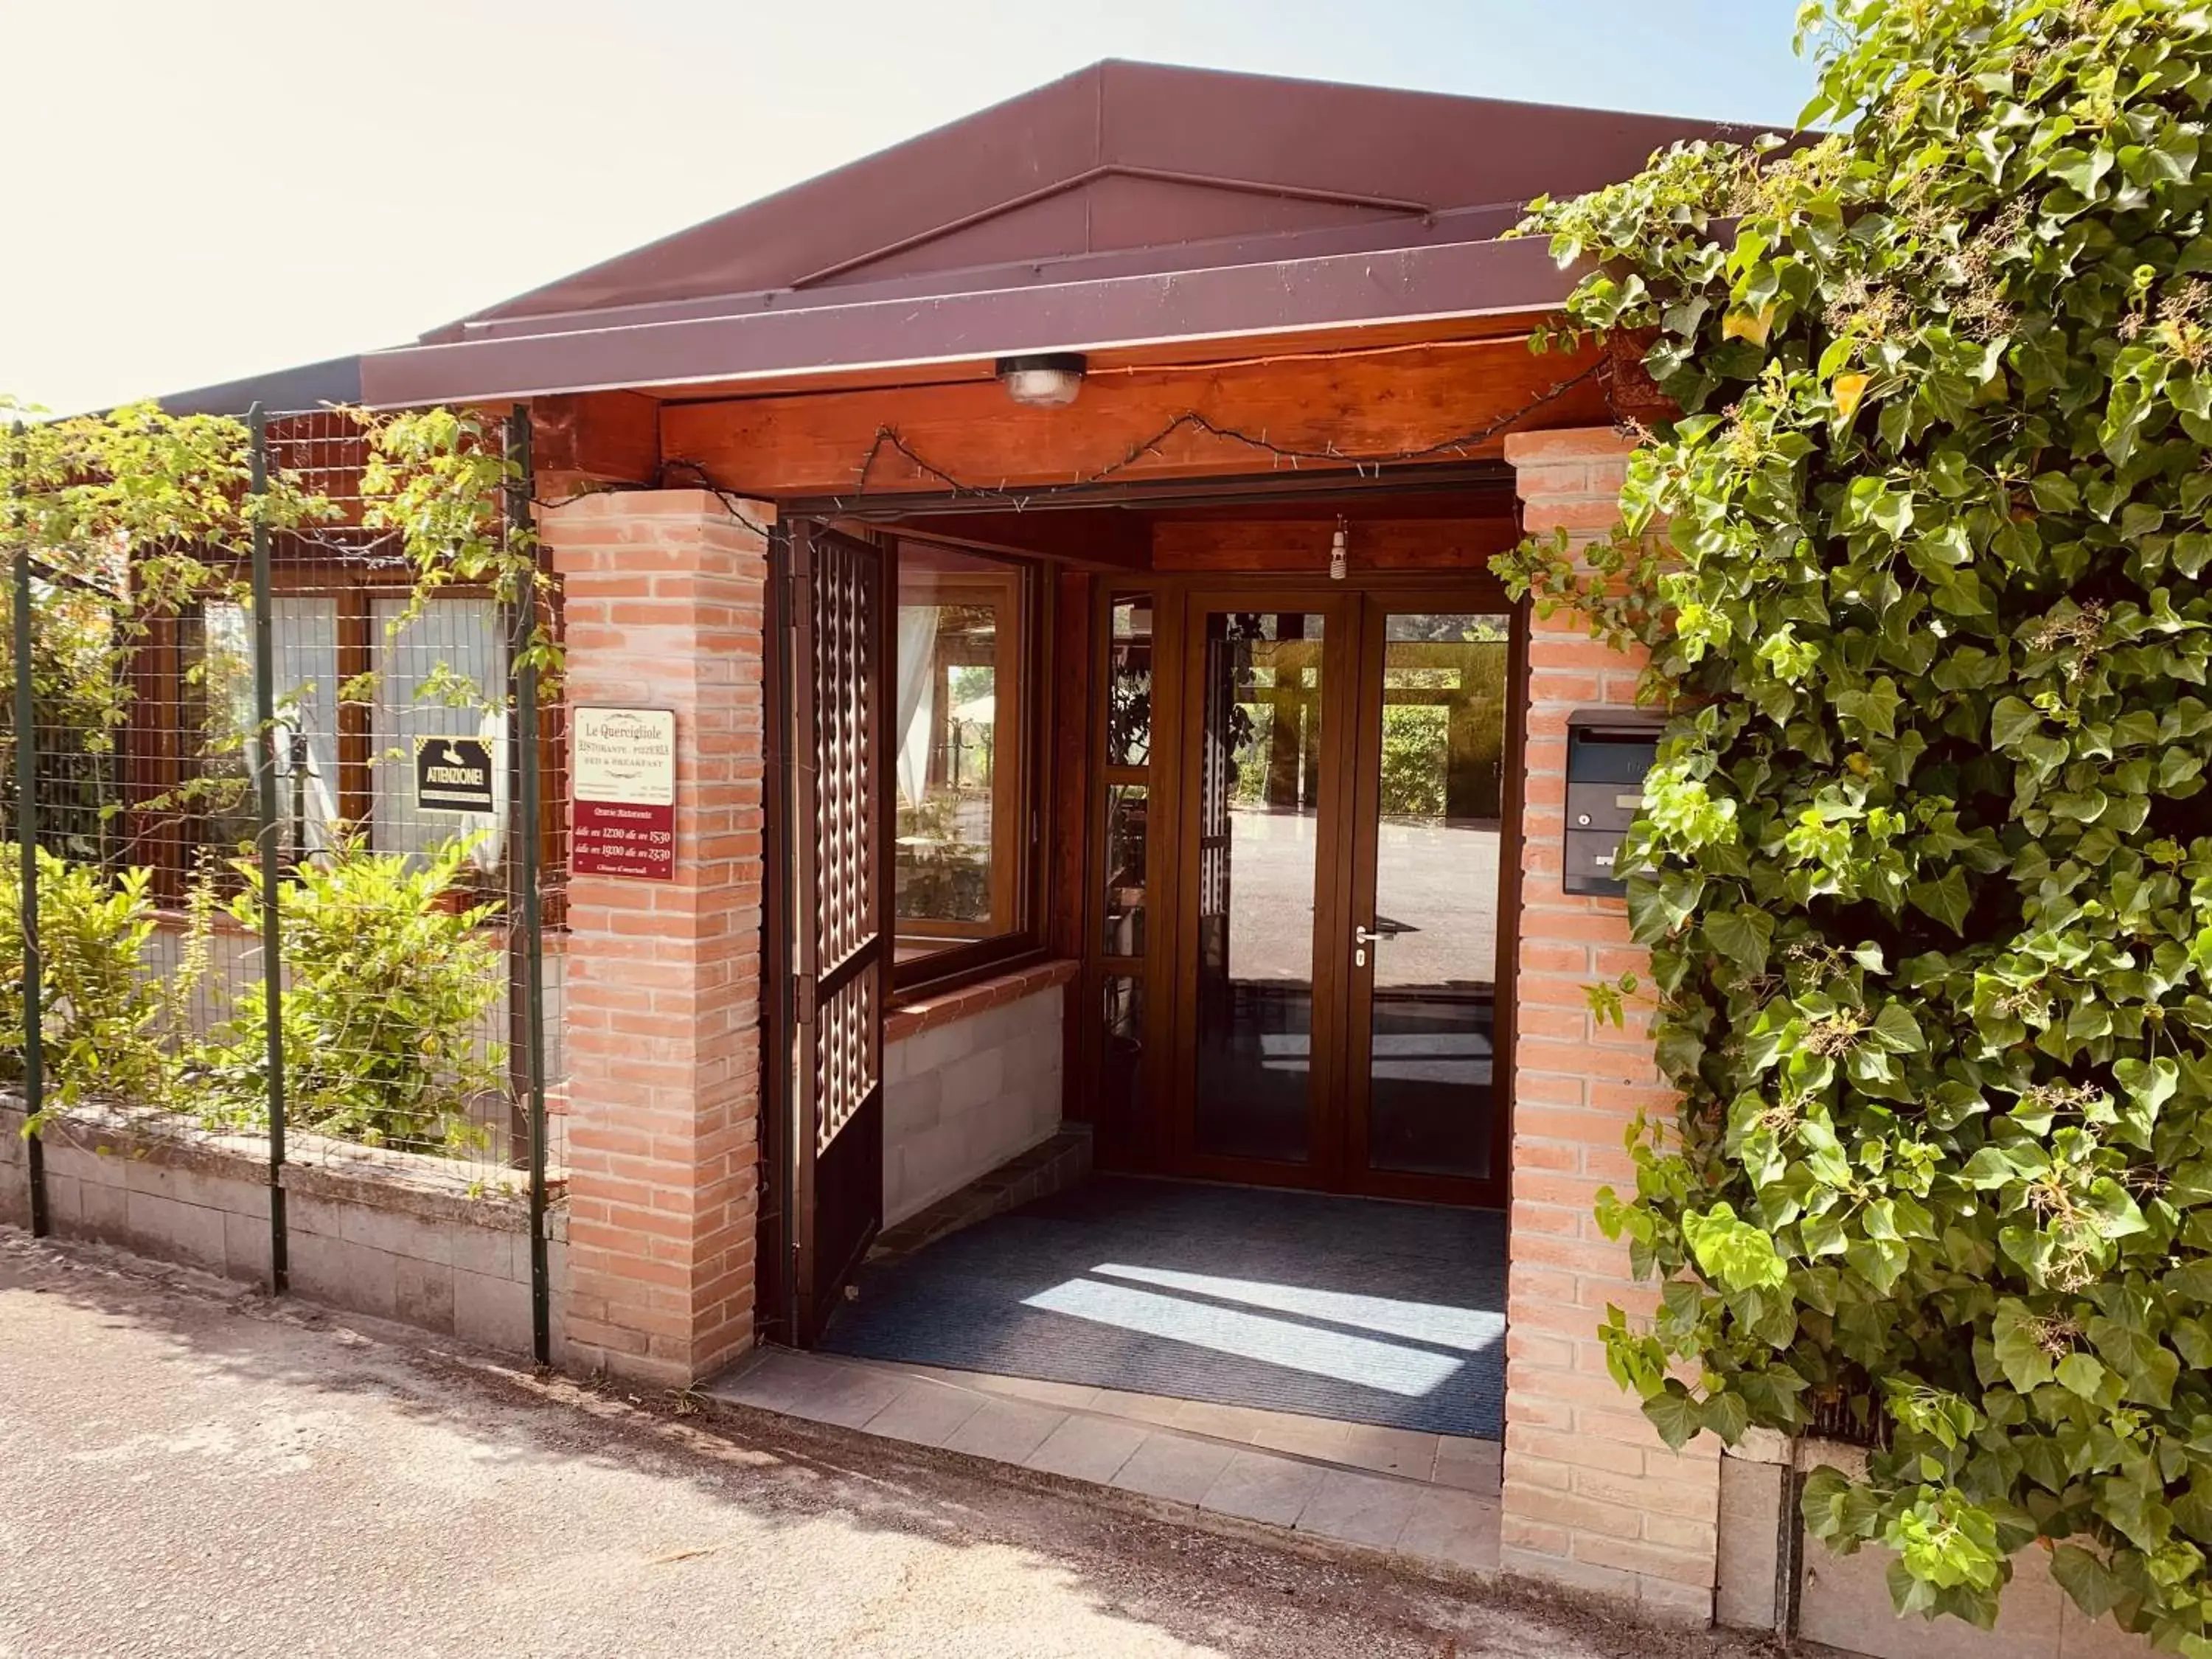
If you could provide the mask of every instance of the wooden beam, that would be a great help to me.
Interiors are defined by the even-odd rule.
[[[1161,571],[1276,572],[1298,574],[1326,571],[1336,521],[1334,516],[1297,520],[1162,522],[1152,527],[1153,565]],[[1358,520],[1347,526],[1347,552],[1351,570],[1463,571],[1488,582],[1488,558],[1519,541],[1517,524],[1509,511],[1491,516],[1461,520]]]
[[[531,404],[534,465],[541,477],[555,477],[574,483],[653,483],[658,481],[661,455],[657,402],[641,393],[619,391],[540,397]]]
[[[1534,356],[1520,339],[1450,343],[1370,355],[1328,356],[1092,376],[1074,406],[1048,410],[1014,405],[995,383],[890,388],[661,407],[661,453],[701,464],[720,486],[762,497],[943,493],[947,486],[930,466],[969,487],[1018,489],[1086,481],[1118,462],[1115,482],[1250,475],[1291,469],[1290,460],[1186,422],[1164,437],[1162,434],[1188,415],[1290,450],[1338,453],[1346,463],[1299,462],[1299,470],[1324,475],[1356,461],[1425,448],[1504,422],[1516,430],[1604,424],[1611,419],[1595,367],[1598,349]],[[1501,455],[1503,429],[1438,453],[1438,462],[1459,464]],[[888,430],[929,466],[917,465],[882,435]]]
[[[1138,514],[1115,507],[1090,507],[1032,513],[932,513],[893,521],[897,530],[917,539],[978,550],[1040,556],[1074,566],[1113,570],[1143,570],[1150,568],[1150,538],[1146,521]]]

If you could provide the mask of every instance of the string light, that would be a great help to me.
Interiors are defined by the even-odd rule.
[[[1256,434],[1218,422],[1196,410],[1185,410],[1106,465],[1062,483],[1016,489],[1004,484],[981,485],[964,481],[919,451],[891,424],[880,424],[860,461],[855,489],[830,497],[833,511],[843,512],[861,503],[898,500],[908,492],[870,488],[871,476],[885,453],[897,455],[923,477],[939,483],[954,499],[988,501],[1015,511],[1091,489],[1161,453],[1162,446],[1180,432],[1191,431],[1270,456],[1273,470],[1316,465],[1350,468],[1360,478],[1380,478],[1385,468],[1452,457],[1468,459],[1470,452],[1579,387],[1610,374],[1610,360],[1601,357],[1515,409],[1479,426],[1423,446],[1377,453],[1347,453],[1332,442],[1316,448],[1277,443],[1263,430]],[[769,532],[738,506],[744,498],[715,478],[705,465],[695,459],[671,457],[659,463],[653,483],[613,482],[556,501],[534,502],[540,508],[555,507],[591,494],[669,487],[672,477],[680,477],[712,494],[739,524],[766,539]]]
[[[1257,434],[1223,424],[1195,410],[1184,410],[1149,436],[1136,441],[1117,459],[1066,483],[1018,490],[968,483],[915,450],[892,425],[880,425],[859,468],[857,489],[849,495],[833,496],[833,505],[842,510],[848,500],[868,499],[870,475],[885,451],[897,454],[924,476],[941,483],[957,498],[990,501],[1015,510],[1097,486],[1160,452],[1161,446],[1181,431],[1192,430],[1271,456],[1275,470],[1287,465],[1295,471],[1304,464],[1348,466],[1360,477],[1380,477],[1383,468],[1453,456],[1466,459],[1468,452],[1605,372],[1609,362],[1602,357],[1516,409],[1477,428],[1420,447],[1382,453],[1348,454],[1331,443],[1317,449],[1285,445],[1272,441],[1264,430]]]

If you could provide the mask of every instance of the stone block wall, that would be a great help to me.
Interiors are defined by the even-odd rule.
[[[301,1159],[283,1169],[291,1292],[335,1308],[406,1323],[484,1348],[526,1358],[533,1352],[527,1201],[520,1191],[482,1191],[478,1170],[426,1155],[381,1151],[302,1134],[295,1138]],[[51,1227],[57,1237],[106,1243],[245,1282],[269,1283],[271,1244],[265,1142],[251,1136],[206,1134],[167,1112],[82,1107],[50,1121],[42,1135]],[[27,1224],[29,1202],[20,1102],[0,1100],[0,1221]],[[566,1249],[556,1207],[548,1250],[556,1360],[566,1284]]]
[[[1061,1124],[1064,988],[1076,966],[1066,961],[1012,975],[895,1012],[886,1024],[884,1205],[885,1226],[894,1225],[1053,1136]]]
[[[1674,1099],[1656,1076],[1647,1025],[1632,1006],[1625,1029],[1595,1023],[1583,988],[1648,964],[1630,940],[1624,901],[1566,896],[1561,884],[1567,717],[1577,707],[1632,703],[1640,662],[1590,640],[1577,619],[1563,612],[1530,622],[1520,939],[1516,972],[1502,1561],[1510,1569],[1632,1597],[1655,1614],[1704,1621],[1712,1614],[1718,1520],[1717,1448],[1705,1440],[1671,1453],[1607,1372],[1596,1328],[1609,1303],[1641,1313],[1656,1298],[1631,1277],[1626,1246],[1605,1240],[1592,1214],[1598,1189],[1634,1182],[1623,1135],[1639,1109],[1664,1115]],[[1610,429],[1510,435],[1505,442],[1529,533],[1563,530],[1579,545],[1613,526],[1629,445]]]

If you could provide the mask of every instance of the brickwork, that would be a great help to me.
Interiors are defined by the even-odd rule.
[[[1567,896],[1560,885],[1567,717],[1574,708],[1632,702],[1639,663],[1589,639],[1580,623],[1564,613],[1531,622],[1520,949],[1517,963],[1502,1560],[1508,1568],[1633,1596],[1654,1612],[1704,1620],[1711,1615],[1718,1510],[1717,1449],[1704,1441],[1672,1454],[1608,1376],[1595,1330],[1609,1303],[1640,1313],[1656,1298],[1631,1277],[1626,1248],[1605,1240],[1592,1216],[1598,1188],[1633,1185],[1623,1135],[1639,1108],[1664,1113],[1673,1099],[1656,1078],[1646,1026],[1631,1009],[1626,1029],[1596,1024],[1588,1009],[1583,987],[1628,969],[1646,973],[1644,953],[1631,946],[1623,902]],[[1565,528],[1577,544],[1613,524],[1627,446],[1610,429],[1509,436],[1505,445],[1531,534]]]
[[[1077,976],[1080,963],[1064,957],[1035,964],[933,996],[898,1001],[885,1017],[884,1041],[893,1044],[924,1032],[969,1019],[989,1010],[1020,1001],[1044,989],[1066,985]]]
[[[592,495],[547,512],[542,532],[565,587],[568,697],[572,703],[673,709],[678,750],[676,878],[668,883],[574,875],[568,888],[568,1055],[570,1287],[566,1332],[571,1364],[654,1382],[682,1385],[720,1371],[750,1345],[753,1324],[758,1150],[759,992],[764,762],[763,612],[766,551],[761,537],[707,491],[665,490]],[[745,517],[766,526],[774,508],[747,503]]]

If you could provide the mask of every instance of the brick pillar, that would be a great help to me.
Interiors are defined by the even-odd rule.
[[[1594,1022],[1583,988],[1632,969],[1649,983],[1645,953],[1631,946],[1624,902],[1565,896],[1560,884],[1567,716],[1575,707],[1632,702],[1640,661],[1590,640],[1582,623],[1565,612],[1531,622],[1520,937],[1516,982],[1502,1559],[1510,1569],[1632,1596],[1656,1613],[1710,1620],[1715,1577],[1718,1499],[1718,1448],[1705,1436],[1680,1455],[1668,1450],[1629,1396],[1609,1378],[1596,1328],[1609,1303],[1641,1315],[1656,1303],[1653,1290],[1632,1279],[1626,1246],[1607,1241],[1592,1216],[1598,1188],[1634,1187],[1623,1138],[1638,1108],[1667,1114],[1674,1097],[1659,1084],[1645,1022],[1631,1007],[1626,1030]],[[1607,428],[1508,436],[1506,447],[1531,535],[1565,528],[1577,544],[1613,525],[1628,445]]]
[[[672,882],[574,875],[568,888],[565,1040],[568,1060],[568,1290],[565,1336],[571,1367],[683,1386],[726,1368],[751,1342],[755,1283],[764,753],[763,611],[766,564],[762,538],[707,491],[667,490],[592,495],[547,512],[542,532],[564,586],[568,702],[673,709],[677,732],[676,874]],[[774,508],[746,503],[745,515],[766,525]]]

